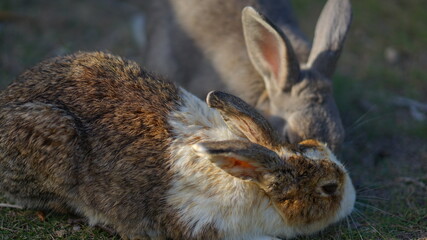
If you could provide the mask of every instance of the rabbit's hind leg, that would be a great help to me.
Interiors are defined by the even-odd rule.
[[[77,175],[79,158],[82,154],[81,134],[77,126],[75,117],[65,110],[55,105],[38,102],[28,102],[24,103],[9,103],[0,107],[0,194],[24,207],[59,210],[60,211],[67,209],[66,203],[73,195],[73,190],[78,186],[78,179]]]

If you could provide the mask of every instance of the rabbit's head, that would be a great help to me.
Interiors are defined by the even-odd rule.
[[[218,110],[231,131],[242,138],[242,140],[234,140],[203,142],[197,143],[193,147],[200,156],[208,158],[211,162],[232,176],[251,182],[259,186],[269,198],[287,226],[291,227],[300,234],[308,234],[319,230],[347,215],[352,211],[355,199],[355,192],[348,174],[344,167],[335,157],[326,145],[315,140],[306,140],[296,144],[286,144],[282,142],[266,120],[250,106],[235,96],[220,92],[211,92],[208,96],[207,101],[209,106]]]
[[[243,30],[249,56],[254,67],[263,79],[265,87],[264,95],[259,98],[257,109],[264,111],[275,128],[292,143],[297,143],[303,139],[314,138],[327,143],[334,151],[342,143],[344,136],[344,131],[332,93],[332,83],[330,79],[341,51],[351,20],[351,6],[349,0],[328,0],[317,23],[313,45],[307,63],[300,65],[289,40],[277,27],[251,7],[244,8],[242,15]]]

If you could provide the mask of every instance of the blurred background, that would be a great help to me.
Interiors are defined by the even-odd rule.
[[[353,0],[353,21],[336,72],[333,77],[335,97],[346,129],[346,140],[340,157],[349,168],[359,193],[359,202],[352,220],[321,233],[319,237],[327,239],[421,239],[427,236],[427,13],[427,0]],[[4,88],[25,69],[48,57],[66,54],[81,50],[103,50],[135,60],[143,66],[145,61],[141,58],[141,49],[144,39],[141,29],[143,25],[144,7],[143,0],[138,4],[130,0],[0,0],[0,89]],[[0,237],[27,236],[43,236],[48,233],[57,238],[114,238],[109,232],[89,228],[84,224],[69,223],[68,216],[52,215],[50,222],[40,223],[34,220],[35,216],[31,211],[17,211],[0,209]],[[326,0],[292,0],[293,5],[301,27],[310,39],[313,35],[314,25]]]

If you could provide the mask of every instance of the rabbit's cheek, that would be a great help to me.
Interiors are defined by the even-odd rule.
[[[316,223],[316,225],[321,225],[325,226],[328,225],[336,214],[336,213],[339,208],[339,204],[341,200],[341,196],[322,197],[314,196],[301,196],[300,198],[288,199],[282,202],[275,204],[277,209],[282,217],[288,224],[292,226],[299,227],[306,226],[310,224]]]

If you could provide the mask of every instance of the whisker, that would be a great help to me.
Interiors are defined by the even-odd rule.
[[[367,195],[363,194],[362,196],[362,194],[358,194],[357,197],[359,199],[363,199],[361,198],[368,199],[378,199],[387,200],[386,198],[374,195]]]
[[[344,223],[342,222],[340,222],[339,225],[339,230],[342,236],[343,233],[344,235],[343,227]],[[350,230],[349,228],[348,230]]]
[[[392,112],[384,112],[380,114],[376,114],[376,115],[368,119],[365,119],[366,117],[373,109],[372,108],[367,111],[352,124],[346,129],[346,132],[350,133],[355,130],[359,127],[370,122],[384,118],[393,114]]]
[[[351,226],[351,222],[350,224],[349,217],[350,215],[345,218],[345,219],[347,223],[348,231],[352,233],[353,233],[353,228]],[[350,239],[353,239],[353,234],[351,234],[350,237]]]
[[[360,200],[366,200],[373,201],[371,200],[385,201],[390,200],[386,198],[382,198],[377,196],[357,196],[357,199]]]
[[[386,211],[377,207],[367,204],[365,203],[357,202],[355,203],[364,207],[366,207],[379,212],[384,214],[390,216],[394,217],[402,221],[413,224],[417,224],[416,223],[403,218],[399,216]]]
[[[363,240],[363,238],[360,232],[355,220],[354,219],[351,215],[349,215],[350,219],[353,223],[355,226],[357,232],[361,240]],[[356,208],[355,210],[357,210]]]
[[[379,234],[382,239],[386,239],[374,226],[374,225],[369,222],[366,216],[363,215],[365,214],[363,214],[357,209],[356,208],[354,212],[364,220],[373,230]]]
[[[350,130],[365,118],[373,109],[374,108],[370,108],[357,119],[349,126],[348,130]]]
[[[392,215],[392,214],[384,210],[374,206],[370,205],[366,203],[359,202],[355,202],[358,204],[364,207],[371,208],[369,209],[375,210],[388,215]]]
[[[371,119],[366,119],[366,120],[359,123],[351,128],[350,127],[347,131],[349,134],[356,130],[357,130],[357,128],[362,126],[370,122],[372,122],[380,119],[385,117],[387,115],[385,114],[383,115],[382,115],[370,118]]]
[[[349,222],[349,217],[348,216],[344,219],[346,219],[348,230],[351,231],[351,229],[352,231],[351,226]],[[351,238],[352,240],[352,235]]]
[[[384,185],[380,186],[376,185],[377,186],[373,185],[369,186],[370,185],[365,185],[367,186],[360,187],[356,189],[357,194],[358,193],[362,193],[363,192],[376,190],[385,188],[388,187]]]

